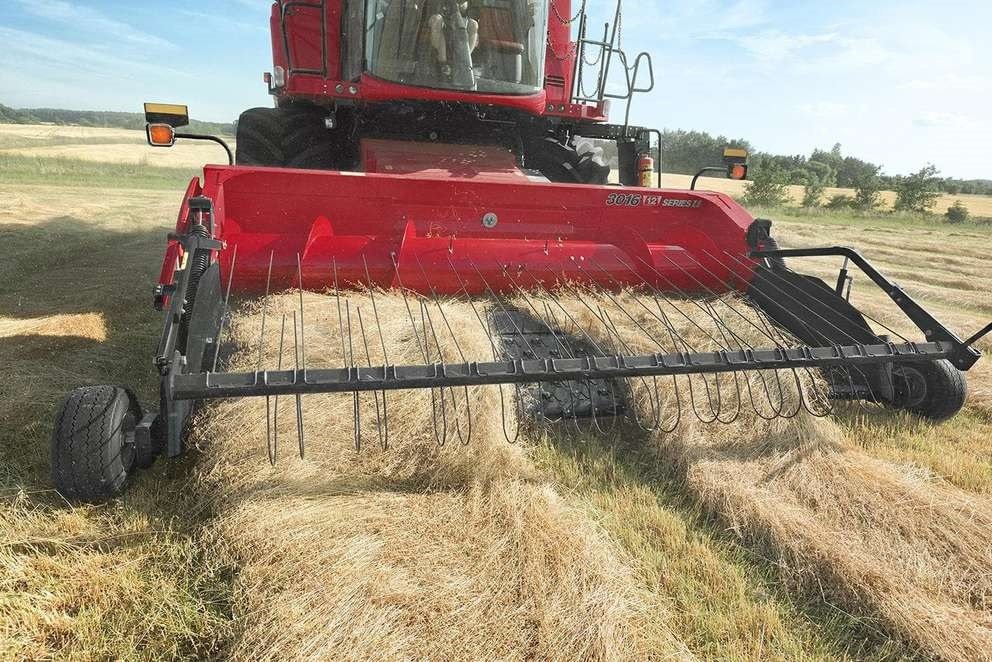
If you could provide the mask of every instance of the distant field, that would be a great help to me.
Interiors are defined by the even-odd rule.
[[[207,163],[226,163],[227,158],[222,148],[216,144],[193,141],[180,141],[170,149],[150,147],[146,142],[144,132],[131,130],[82,127],[35,125],[0,125],[0,157],[7,156],[53,158],[122,164],[145,165],[164,168],[198,168]],[[234,140],[230,137],[226,137],[233,148]]]
[[[942,214],[957,201],[962,202],[973,216],[992,217],[992,196],[964,195],[945,195],[939,197],[933,211]],[[738,197],[743,196],[746,182],[726,179],[702,177],[697,184],[697,188],[713,190]],[[662,174],[662,186],[670,188],[689,189],[692,177],[687,175]],[[854,197],[854,189],[829,188],[824,192],[823,203],[835,195],[840,194]],[[803,187],[793,185],[788,187],[791,202],[797,206],[803,198]],[[891,209],[896,199],[896,193],[884,190],[881,194],[884,209]]]
[[[0,659],[233,659],[878,660],[982,660],[992,648],[992,366],[987,357],[969,375],[972,399],[956,419],[937,427],[898,413],[843,408],[824,420],[805,414],[769,422],[747,412],[732,424],[704,426],[692,418],[667,435],[628,429],[615,436],[526,430],[515,446],[505,442],[493,389],[473,393],[480,422],[470,447],[437,449],[423,397],[391,395],[390,417],[402,418],[389,450],[352,451],[351,396],[306,396],[308,460],[300,461],[285,447],[275,469],[265,459],[264,417],[257,401],[228,401],[206,407],[198,419],[197,445],[181,461],[160,461],[120,500],[101,506],[68,505],[49,487],[48,449],[52,412],[65,390],[86,383],[131,383],[145,404],[155,401],[157,384],[150,362],[161,324],[150,297],[184,180],[213,156],[198,150],[165,167],[169,151],[144,152],[140,131],[0,126],[0,374]],[[992,227],[786,208],[751,212],[774,219],[774,232],[784,246],[853,244],[956,330],[968,334],[992,319],[992,278],[987,265]],[[307,294],[311,360],[336,359],[331,299]],[[259,307],[236,301],[230,360],[252,370]],[[891,306],[859,276],[852,292],[855,303],[881,318]],[[471,313],[462,301],[445,301],[457,332],[470,336]],[[377,297],[383,317],[403,318],[404,300],[393,292]],[[281,401],[280,438],[295,446],[291,398]],[[408,333],[385,339],[394,355],[416,354]],[[791,267],[825,276],[838,265],[818,259]],[[741,184],[709,178],[701,186],[739,195]],[[295,296],[273,295],[270,310],[295,310]],[[688,177],[666,176],[665,186],[688,186]],[[363,419],[372,440],[375,413]],[[992,353],[992,337],[979,346]]]

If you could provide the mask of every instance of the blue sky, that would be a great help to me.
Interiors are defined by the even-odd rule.
[[[845,152],[882,164],[888,174],[906,173],[933,161],[946,176],[992,178],[992,56],[992,2],[976,0],[942,3],[907,0],[803,2],[775,2],[768,0],[626,0],[622,45],[630,53],[649,50],[655,58],[656,90],[636,100],[631,121],[648,126],[702,130],[749,139],[758,149],[779,153],[805,153],[840,141]],[[260,74],[271,67],[267,0],[134,1],[101,0],[5,0],[0,25],[0,102],[19,107],[41,106],[138,111],[144,100],[186,102],[196,118],[227,121],[249,106],[270,105]],[[597,24],[612,12],[612,0],[589,0]],[[623,120],[618,108],[613,120]]]

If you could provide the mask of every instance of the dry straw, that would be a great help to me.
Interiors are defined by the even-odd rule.
[[[473,420],[472,442],[462,447],[452,431],[443,449],[435,443],[430,392],[389,393],[389,447],[380,446],[373,395],[361,397],[363,452],[354,451],[352,395],[311,396],[303,399],[307,460],[297,459],[294,398],[279,399],[279,463],[272,469],[265,462],[265,399],[230,401],[208,409],[200,421],[198,439],[212,458],[203,478],[217,510],[216,532],[223,547],[241,569],[236,580],[236,613],[240,627],[232,652],[239,659],[608,659],[685,658],[689,653],[665,627],[667,607],[637,585],[627,559],[594,524],[537,477],[522,447],[505,441],[497,388],[468,391]],[[375,312],[357,297],[344,300],[343,319],[350,314],[356,342],[360,338],[359,305],[369,347],[355,346],[356,363],[381,363],[383,343],[391,363],[422,362],[422,341],[414,337],[402,297],[382,295],[377,302],[382,341],[371,323]],[[268,321],[262,363],[275,366],[284,312],[291,340],[295,296],[276,296],[243,311],[233,324],[233,367],[252,370],[258,361],[258,343],[263,307]],[[334,298],[307,293],[305,304],[307,366],[341,364],[343,353]],[[446,301],[444,309],[462,351],[479,357],[492,349],[469,305]],[[449,336],[437,343],[450,359],[458,352]],[[464,425],[467,409],[465,393],[454,391]],[[293,342],[284,342],[284,366],[294,362]]]

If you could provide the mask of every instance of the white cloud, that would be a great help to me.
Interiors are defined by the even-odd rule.
[[[26,13],[37,17],[71,26],[75,33],[86,32],[91,36],[100,37],[103,41],[117,40],[146,48],[175,48],[174,44],[158,36],[139,30],[133,26],[105,15],[87,6],[62,0],[48,0],[44,2],[38,2],[34,0],[17,0]]]
[[[912,122],[914,126],[929,128],[942,128],[969,131],[982,129],[981,124],[974,118],[965,114],[945,111],[925,111],[918,114],[913,118]]]
[[[77,75],[81,72],[109,77],[118,77],[129,72],[135,72],[160,75],[164,73],[172,75],[182,74],[178,71],[157,63],[147,63],[124,57],[95,48],[30,32],[0,26],[0,41],[5,45],[0,54],[0,63],[5,68],[22,69],[28,65],[36,69],[49,69],[60,70],[72,75]]]
[[[757,59],[767,63],[777,63],[794,56],[797,51],[816,45],[833,43],[837,41],[838,37],[836,33],[814,34],[788,34],[776,30],[774,31],[765,31],[740,37],[734,40]]]
[[[798,109],[803,113],[817,119],[830,119],[848,115],[851,111],[849,104],[825,101],[820,102],[806,103],[800,105]]]

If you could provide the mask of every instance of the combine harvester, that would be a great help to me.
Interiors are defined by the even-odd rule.
[[[133,470],[150,466],[158,454],[181,455],[194,404],[220,398],[293,396],[301,455],[305,394],[340,393],[355,400],[355,443],[361,445],[359,393],[372,392],[381,439],[388,439],[388,391],[430,388],[437,440],[471,437],[471,427],[449,418],[469,411],[469,387],[498,385],[516,419],[589,421],[592,430],[615,426],[624,416],[649,429],[666,428],[681,415],[662,414],[660,395],[645,414],[629,404],[632,389],[653,389],[661,376],[671,376],[679,403],[706,422],[735,419],[747,398],[760,415],[826,414],[831,398],[879,403],[937,421],[955,415],[966,399],[964,375],[981,355],[972,346],[991,326],[963,341],[851,248],[778,249],[766,220],[755,220],[731,198],[720,193],[653,188],[660,161],[660,133],[629,124],[631,97],[655,87],[651,58],[643,52],[631,60],[618,45],[621,7],[600,35],[568,0],[283,0],[271,7],[274,71],[265,78],[277,107],[249,109],[238,120],[237,155],[227,166],[209,166],[186,190],[155,293],[155,306],[164,312],[164,328],[153,360],[160,376],[160,403],[146,414],[127,388],[91,385],[71,392],[61,406],[53,434],[52,463],[55,486],[67,497],[97,499],[119,494]],[[231,297],[300,290],[300,308],[279,336],[294,358],[291,370],[279,364],[241,373],[216,371]],[[886,294],[921,332],[918,342],[878,334],[849,300],[850,270],[856,267]],[[307,366],[320,349],[307,342],[303,290],[338,296],[337,322],[344,365],[332,369]],[[375,300],[389,289],[403,295],[408,330],[423,358],[416,366],[390,362]],[[490,344],[486,356],[445,356],[438,334],[454,335],[442,305],[457,298],[469,303]],[[148,140],[155,146],[170,146],[178,139],[222,140],[175,131],[189,122],[185,106],[147,104]],[[784,261],[820,256],[844,259],[836,285],[792,271]],[[687,304],[704,313],[703,345],[681,334]],[[736,179],[747,176],[746,153],[728,149],[719,170]],[[609,184],[611,170],[588,145],[606,143],[616,155],[620,184]],[[611,99],[627,104],[624,124],[607,123]],[[799,404],[782,397],[782,376],[798,385]],[[765,341],[757,346],[735,331],[742,323]],[[366,359],[369,345],[382,348],[383,365]],[[737,395],[720,394],[720,380],[732,379]],[[619,330],[618,320],[642,334],[638,340]],[[363,316],[350,302],[359,294],[367,303]],[[273,420],[266,420],[271,456],[274,460]],[[827,398],[806,396],[817,383]],[[578,321],[575,304],[589,312]]]

